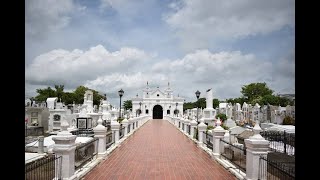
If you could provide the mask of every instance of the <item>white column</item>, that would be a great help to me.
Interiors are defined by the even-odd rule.
[[[193,119],[190,123],[191,127],[190,132],[190,136],[193,137],[194,135],[194,130],[197,126],[197,122]]]
[[[75,173],[75,154],[76,144],[75,146],[76,135],[73,135],[66,130],[69,126],[69,125],[65,120],[61,122],[61,127],[62,131],[57,134],[58,135],[52,137],[52,139],[55,143],[53,148],[53,152],[58,156],[62,156],[61,168],[62,172],[62,178],[65,179],[71,179],[75,178],[74,171]]]
[[[203,144],[204,138],[203,140],[203,135],[204,131],[206,131],[207,126],[208,125],[204,124],[204,120],[202,117],[200,120],[200,124],[198,126],[198,139],[199,143],[198,141],[198,146],[202,146]]]
[[[266,157],[268,153],[269,145],[269,141],[265,140],[260,134],[261,130],[262,131],[259,125],[259,123],[256,123],[254,129],[253,127],[254,135],[245,140],[244,139],[247,150],[246,148],[246,179],[249,180],[256,180],[258,179],[259,167],[259,162],[260,156],[262,156]]]
[[[119,134],[120,124],[116,121],[111,121],[111,129],[114,134],[115,141],[115,145],[119,140]]]
[[[125,137],[128,136],[128,132],[127,134],[128,130],[128,126],[129,122],[126,118],[122,121],[122,125],[125,127],[124,131],[124,135]]]
[[[38,152],[39,154],[43,154],[44,152],[44,136],[40,136],[38,137],[39,139],[38,148]]]
[[[220,155],[220,139],[224,138],[224,136],[225,132],[227,131],[220,126],[221,124],[220,118],[219,117],[216,123],[217,127],[213,129],[213,151],[212,155],[215,157],[219,157]]]
[[[211,88],[208,92],[207,90],[206,97],[206,109],[212,109],[213,107],[212,101],[213,101],[212,89]]]
[[[96,138],[97,136],[98,140],[98,155],[102,155],[106,153],[106,137],[107,129],[106,127],[102,125],[102,121],[101,116],[100,116],[97,122],[98,124],[97,126],[93,128],[93,130]]]

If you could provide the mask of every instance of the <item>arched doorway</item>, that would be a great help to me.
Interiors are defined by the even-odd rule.
[[[163,110],[162,106],[158,105],[155,105],[153,108],[153,119],[163,119]]]

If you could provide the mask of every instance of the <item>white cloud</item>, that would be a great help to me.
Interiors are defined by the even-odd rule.
[[[143,1],[139,0],[100,0],[100,10],[102,10],[102,11],[107,9],[110,8],[114,10],[121,15],[127,16],[125,17],[127,18],[131,18],[134,16],[139,16],[144,11],[148,8],[152,7],[152,5],[154,5],[156,1],[154,0]]]
[[[26,83],[29,83],[29,88],[35,88],[38,84],[42,89],[44,85],[49,86],[56,84],[64,84],[67,89],[74,89],[81,85],[106,93],[113,103],[117,103],[118,99],[117,91],[122,88],[125,92],[124,100],[130,99],[138,93],[141,96],[147,80],[152,87],[160,86],[161,91],[165,89],[169,81],[176,96],[178,93],[181,97],[185,97],[187,101],[195,101],[195,97],[194,92],[199,89],[202,93],[201,97],[205,97],[205,90],[213,87],[214,97],[222,100],[226,98],[233,98],[241,96],[240,90],[243,85],[256,82],[266,82],[268,86],[276,92],[287,93],[294,93],[294,55],[281,59],[275,64],[259,59],[253,54],[245,54],[240,51],[226,51],[214,53],[207,50],[198,50],[188,54],[180,59],[165,59],[160,61],[146,52],[133,48],[122,48],[118,51],[112,52],[107,51],[103,46],[98,45],[86,51],[78,50],[68,51],[60,49],[48,52],[37,57],[31,65],[26,67]]]
[[[181,59],[169,62],[170,61],[156,63],[152,68],[153,72],[162,73],[166,75],[170,78],[173,78],[180,90],[186,92],[185,90],[189,91],[190,97],[188,98],[193,98],[193,93],[198,89],[203,89],[203,91],[208,88],[212,87],[216,96],[219,98],[227,98],[240,96],[241,86],[258,80],[263,81],[267,81],[268,77],[272,75],[272,64],[258,59],[252,54],[242,54],[240,51],[212,53],[207,50],[199,50],[192,53],[188,54]],[[168,68],[161,68],[166,67]]]
[[[295,9],[295,2],[291,0],[284,0],[280,1],[276,0],[272,0],[268,1],[260,0],[253,1],[243,0],[222,1],[218,0],[182,0],[177,3],[169,4],[169,8],[173,8],[174,12],[165,16],[164,19],[176,32],[177,36],[182,40],[181,45],[186,49],[191,49],[206,48],[209,42],[217,43],[220,41],[239,39],[250,35],[265,34],[279,30],[285,26],[289,26],[294,27]]]
[[[112,52],[107,51],[102,45],[98,45],[91,48],[87,51],[84,51],[76,49],[72,51],[62,50],[63,49],[54,50],[36,57],[34,61],[26,67],[26,80],[33,84],[46,84],[54,82],[65,84],[79,85],[83,84],[87,80],[93,80],[99,76],[114,72],[125,72],[130,70],[136,63],[149,58],[149,55],[142,51],[134,48],[130,48],[126,47],[122,48],[118,51]]]
[[[26,35],[32,36],[37,38],[41,38],[46,37],[47,34],[51,32],[55,32],[67,26],[70,22],[71,18],[70,14],[76,10],[82,11],[86,8],[74,4],[73,0],[61,0],[57,1],[53,0],[27,0],[25,3],[25,31]]]

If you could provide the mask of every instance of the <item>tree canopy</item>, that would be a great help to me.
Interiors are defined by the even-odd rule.
[[[241,91],[242,95],[241,97],[225,99],[227,103],[231,102],[233,104],[239,103],[241,106],[245,102],[253,105],[257,103],[260,105],[268,105],[266,104],[281,106],[294,105],[294,102],[287,98],[278,96],[277,95],[273,95],[273,90],[269,88],[265,82],[259,82],[255,83],[252,83],[242,86]],[[198,101],[194,102],[188,102],[183,104],[183,110],[195,108],[195,107],[204,108],[206,107],[206,99],[201,97]],[[217,108],[218,107],[220,102],[223,102],[217,99],[213,99],[213,108]]]
[[[203,108],[203,109],[206,108],[206,98],[198,98],[200,99],[195,102],[188,102],[183,104],[183,110],[196,108],[196,107]],[[213,104],[213,108],[215,108],[219,106],[220,101],[217,99],[213,99],[212,104]]]
[[[124,100],[123,106],[125,110],[128,110],[132,108],[132,100],[126,100],[125,102]]]
[[[249,102],[256,101],[262,100],[261,99],[261,98],[267,95],[272,95],[273,91],[267,86],[265,82],[261,83],[257,82],[259,83],[253,83],[246,85],[243,86],[241,91],[240,91],[246,99],[248,99]]]
[[[84,86],[80,86],[76,88],[73,92],[64,92],[64,85],[54,85],[55,89],[53,89],[50,87],[48,87],[44,89],[38,89],[36,90],[38,94],[35,98],[36,101],[46,101],[47,98],[52,97],[59,97],[57,98],[66,104],[71,104],[75,103],[78,104],[82,104],[84,99],[84,95],[86,90],[91,90],[93,93],[93,104],[95,105],[99,105],[100,103],[100,99],[105,98],[104,96],[99,94],[98,91],[91,89],[88,88]]]

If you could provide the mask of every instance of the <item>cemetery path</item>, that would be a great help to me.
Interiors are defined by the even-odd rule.
[[[212,159],[209,155],[199,148],[198,148],[196,144],[185,136],[166,120],[151,120],[146,123],[120,145],[121,146],[114,150],[106,160],[102,162],[86,175],[83,179],[88,180],[121,179],[158,179],[162,180],[173,179],[188,179],[192,180],[199,179],[211,179],[219,180],[238,179]]]

